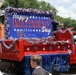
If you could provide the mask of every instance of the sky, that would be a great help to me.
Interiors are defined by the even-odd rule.
[[[58,12],[57,11],[57,15],[58,15],[65,18],[69,18],[70,16],[71,19],[75,19],[76,21],[76,0],[42,0],[43,1],[49,2],[53,7],[55,7]],[[37,0],[40,1],[41,1],[41,0]]]

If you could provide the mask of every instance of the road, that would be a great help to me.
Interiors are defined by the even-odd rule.
[[[70,69],[70,71],[66,73],[60,73],[54,75],[76,75],[76,67],[72,67],[74,68]],[[1,69],[3,65],[4,67],[3,66],[4,69],[9,67],[6,65],[11,65],[7,62],[5,63],[1,62],[0,63],[0,69]],[[15,74],[3,74],[6,75],[17,75]],[[1,74],[0,73],[0,75],[1,75]]]
[[[54,74],[57,75],[76,75],[76,72],[72,73],[73,72],[69,73],[64,73]],[[15,74],[3,74],[6,75],[17,75]],[[1,74],[0,73],[0,75],[1,75]]]
[[[70,72],[64,73],[59,74],[61,75],[76,75],[76,68],[74,68],[69,71]]]

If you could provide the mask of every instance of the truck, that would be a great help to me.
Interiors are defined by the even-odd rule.
[[[68,28],[67,28],[63,30],[60,28],[60,24],[59,21],[55,20],[54,13],[52,10],[45,11],[43,10],[39,10],[31,8],[26,9],[24,8],[19,8],[7,7],[5,10],[4,18],[5,16],[4,25],[4,29],[1,34],[5,36],[4,37],[0,39],[0,60],[3,61],[8,61],[10,64],[10,69],[15,72],[15,73],[19,75],[20,73],[24,75],[31,75],[33,70],[34,70],[30,65],[30,56],[33,55],[37,54],[42,56],[42,61],[41,66],[46,70],[50,72],[52,72],[54,66],[58,72],[65,72],[69,71],[70,66],[74,64],[76,64],[76,53],[75,46],[76,48],[75,39],[75,33],[74,33]],[[4,30],[4,35],[3,33]]]

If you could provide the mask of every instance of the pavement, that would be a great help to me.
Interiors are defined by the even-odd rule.
[[[61,75],[76,75],[76,74],[69,74],[61,73]]]

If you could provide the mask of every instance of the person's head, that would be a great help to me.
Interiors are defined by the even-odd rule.
[[[4,0],[0,0],[0,8],[3,4]]]
[[[31,66],[32,68],[36,68],[38,65],[39,67],[42,60],[42,57],[39,55],[32,55],[30,58]]]

